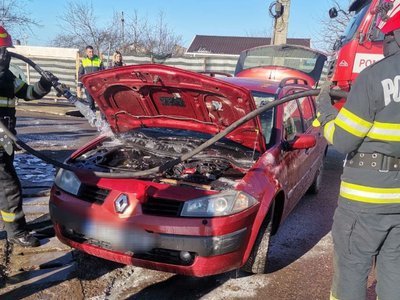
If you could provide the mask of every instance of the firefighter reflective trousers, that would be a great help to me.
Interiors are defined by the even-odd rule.
[[[22,196],[21,185],[16,173],[13,163],[14,155],[10,156],[2,150],[0,150],[0,211],[3,222],[9,238],[19,235],[25,231],[26,223],[25,216],[22,209]]]
[[[331,300],[361,300],[366,299],[367,293],[367,279],[375,259],[377,285],[376,283],[376,291],[379,300],[398,300],[400,296],[400,214],[384,214],[357,212],[352,211],[339,206],[335,212],[332,230],[332,236],[334,244],[334,273],[331,292]]]

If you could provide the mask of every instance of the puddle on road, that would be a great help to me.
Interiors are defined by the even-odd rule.
[[[19,178],[23,186],[45,186],[51,187],[53,183],[55,175],[55,169],[53,166],[46,163],[41,160],[30,154],[24,153],[16,153],[14,161],[14,165]]]

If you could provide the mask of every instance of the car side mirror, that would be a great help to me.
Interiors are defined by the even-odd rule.
[[[293,140],[287,142],[285,148],[290,151],[290,150],[294,150],[307,149],[314,147],[316,144],[316,138],[314,135],[308,134],[299,134],[295,136]]]
[[[332,19],[336,18],[338,16],[338,12],[336,8],[334,7],[332,7],[329,11],[329,17]]]

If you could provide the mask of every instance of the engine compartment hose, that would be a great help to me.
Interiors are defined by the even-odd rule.
[[[220,140],[239,127],[250,120],[272,108],[290,101],[309,96],[317,96],[321,89],[314,89],[291,94],[280,99],[266,104],[250,112],[250,113],[236,121],[216,135],[191,151],[175,159],[169,161],[159,166],[147,170],[131,172],[123,172],[113,173],[96,171],[87,169],[77,168],[51,158],[35,150],[19,139],[0,121],[0,126],[8,136],[15,144],[29,153],[46,162],[55,166],[56,167],[75,172],[78,172],[99,177],[110,178],[130,178],[134,177],[138,178],[152,175],[163,172],[182,162],[191,158]],[[33,68],[42,76],[48,77],[47,76],[46,72],[30,59],[22,55],[13,52],[9,52],[11,57],[12,57],[22,60]],[[71,93],[66,93],[61,87],[62,85],[57,81],[52,81],[52,85],[58,93],[70,100],[67,95],[71,95]],[[331,89],[330,92],[331,97],[339,99],[343,98],[347,98],[347,92],[339,90]]]

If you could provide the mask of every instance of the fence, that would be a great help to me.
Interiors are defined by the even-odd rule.
[[[78,49],[46,47],[17,46],[10,51],[26,56],[31,59],[43,69],[51,72],[57,76],[61,82],[67,84],[71,89],[75,93],[77,84],[77,75],[80,59]],[[134,64],[159,63],[197,72],[221,72],[233,74],[235,69],[236,63],[239,55],[219,56],[213,56],[191,57],[169,58],[163,60],[159,60],[154,58],[141,56],[124,56],[124,62],[128,65]],[[40,79],[40,75],[31,67],[24,62],[13,58],[11,62],[12,66],[11,69],[16,75],[25,79],[28,83],[32,83],[36,82]],[[106,57],[102,57],[106,67],[107,61],[111,61],[111,57]],[[50,95],[55,96],[54,90]]]

